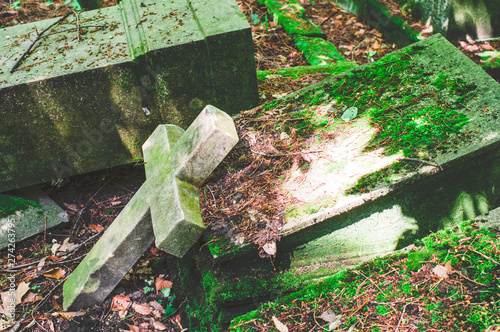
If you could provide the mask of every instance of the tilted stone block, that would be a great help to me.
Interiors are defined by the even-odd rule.
[[[76,15],[71,15],[62,21],[57,18],[1,29],[0,36],[0,119],[0,192],[133,162],[141,156],[141,145],[159,124],[170,123],[186,129],[206,105],[210,104],[232,113],[255,106],[258,98],[251,29],[234,0],[175,0],[171,1],[137,0],[123,0],[116,6],[79,13],[78,26]],[[14,65],[42,31],[49,29],[14,70]]]

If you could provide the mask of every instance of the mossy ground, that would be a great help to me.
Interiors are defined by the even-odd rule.
[[[416,243],[415,247],[408,252],[403,252],[374,260],[364,264],[355,269],[342,271],[300,291],[263,305],[259,309],[232,320],[230,331],[250,331],[257,330],[276,331],[273,316],[293,331],[328,330],[330,322],[321,319],[323,313],[331,311],[337,319],[335,330],[380,331],[384,330],[449,331],[493,331],[500,326],[500,253],[497,248],[500,243],[500,234],[498,230],[481,227],[474,223],[464,222],[458,227],[450,228],[431,235]]]

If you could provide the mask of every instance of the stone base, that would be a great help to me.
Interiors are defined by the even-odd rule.
[[[67,213],[60,207],[41,190],[36,186],[26,188],[13,191],[8,193],[0,194],[0,250],[7,248],[9,244],[13,243],[12,238],[15,242],[19,242],[32,236],[69,221]]]

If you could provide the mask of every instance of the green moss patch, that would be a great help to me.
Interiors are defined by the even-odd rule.
[[[368,262],[355,269],[342,271],[302,290],[282,297],[273,302],[266,303],[256,310],[232,320],[230,331],[252,331],[275,325],[276,318],[291,331],[328,330],[334,322],[337,330],[346,330],[355,328],[373,331],[384,330],[388,327],[424,331],[428,330],[483,331],[500,324],[500,315],[497,308],[500,303],[499,261],[500,255],[496,249],[500,242],[500,234],[497,230],[484,228],[470,222],[464,222],[458,227],[447,229],[431,235],[418,242],[416,247],[408,252],[402,252]]]
[[[16,197],[8,195],[0,195],[0,217],[4,217],[9,215],[17,211],[24,211],[30,207],[37,208],[41,208],[41,206],[38,202],[24,199],[19,197]]]

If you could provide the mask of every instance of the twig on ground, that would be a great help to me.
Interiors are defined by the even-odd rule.
[[[78,212],[78,215],[76,220],[73,226],[72,231],[70,235],[70,240],[72,239],[75,233],[76,227],[77,229],[78,222],[80,219],[83,212],[86,208],[88,206],[89,202],[93,200],[93,199],[99,192],[101,190],[113,179],[111,178],[103,184],[94,194],[87,202],[83,208]]]
[[[297,155],[302,154],[316,153],[320,153],[324,151],[322,150],[307,150],[295,152],[286,153],[278,154],[269,154],[253,150],[250,150],[254,153],[265,156],[270,157],[281,157]]]
[[[395,332],[398,332],[405,313],[406,308],[408,304],[408,303],[404,305],[400,318],[398,322],[398,324],[396,328]]]
[[[398,158],[398,161],[409,161],[418,162],[426,164],[437,167],[441,170],[443,170],[441,166],[437,163],[431,162],[426,160],[414,158]]]
[[[69,276],[67,276],[62,280],[48,292],[42,300],[31,310],[24,313],[21,319],[19,319],[10,331],[13,332],[17,332],[20,328],[23,321],[27,318],[28,314],[32,313],[31,314],[33,318],[33,320],[35,320],[34,316],[33,316],[36,311],[45,303],[48,298],[58,287],[64,283]],[[29,326],[27,326],[21,330],[21,332],[25,330],[27,328],[29,328],[30,324],[27,325]]]
[[[7,269],[0,270],[1,273],[9,273],[18,272],[19,269],[27,267],[34,265],[37,265],[43,258],[42,259],[28,263],[20,265]],[[66,252],[60,253],[54,256],[59,257],[65,256],[75,251],[81,247],[85,244],[101,234],[103,231],[100,232],[90,237],[80,244],[74,248]],[[70,261],[77,260],[75,259],[70,259],[72,260],[56,262],[59,264]],[[57,264],[55,263],[49,265],[48,266]]]
[[[71,11],[57,21],[55,22],[45,29],[40,33],[39,34],[37,30],[37,38],[32,42],[28,48],[21,56],[16,62],[10,71],[11,74],[17,69],[20,64],[28,54],[36,43],[43,38],[44,33],[50,29],[54,26],[61,23],[63,21],[70,15],[71,15]]]

